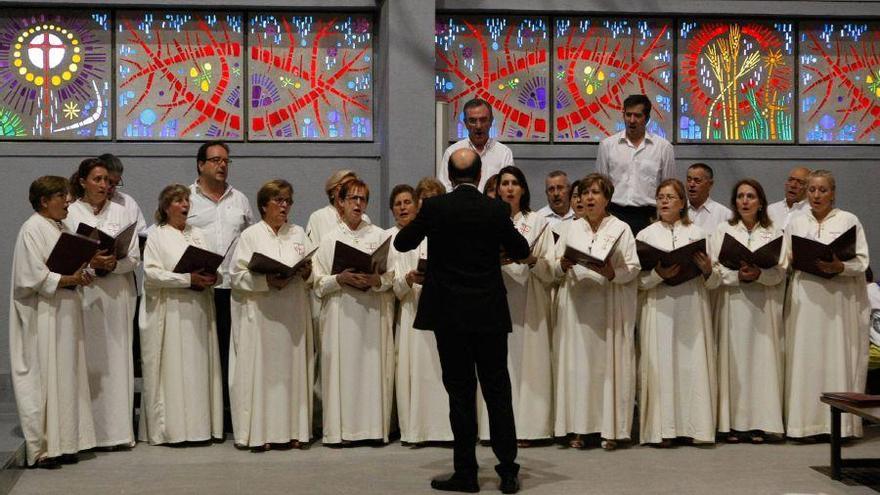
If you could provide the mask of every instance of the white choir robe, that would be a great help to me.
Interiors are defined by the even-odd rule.
[[[717,286],[717,275],[713,271],[708,280],[700,276],[676,286],[666,285],[655,270],[640,272],[639,287],[644,293],[639,321],[640,345],[640,434],[642,443],[660,443],[664,438],[689,437],[699,442],[714,442],[716,428],[717,392],[716,357],[707,287]],[[705,233],[694,224],[684,225],[679,220],[672,227],[658,220],[640,232],[636,239],[658,248],[669,251],[707,237]]]
[[[168,224],[155,227],[149,234],[144,251],[144,289],[139,316],[143,378],[143,396],[139,428],[139,439],[155,444],[201,441],[223,437],[222,379],[212,289],[198,291],[190,289],[190,274],[173,273],[173,269],[189,244],[208,250],[208,245],[201,230],[188,224],[182,232]]]
[[[308,285],[298,274],[281,290],[270,288],[266,275],[250,272],[247,267],[254,253],[260,253],[290,266],[300,261],[311,249],[311,244],[302,228],[296,225],[283,224],[277,233],[263,220],[244,230],[239,239],[230,267],[232,290],[231,311],[232,315],[231,344],[229,365],[230,397],[235,443],[255,447],[269,443],[308,442],[311,436],[312,394],[314,363],[311,310]]]
[[[58,287],[61,274],[50,272],[45,263],[62,232],[62,227],[50,219],[35,213],[23,223],[16,240],[12,263],[12,275],[9,318],[9,339],[12,379],[22,433],[25,439],[27,462],[30,466],[42,458],[71,454],[95,447],[95,434],[92,415],[84,344],[81,291]]]
[[[717,262],[725,235],[729,235],[753,251],[780,237],[783,231],[775,226],[763,227],[757,223],[750,233],[741,221],[732,226],[727,222],[720,223],[710,242],[710,253],[720,286],[715,292],[717,301],[713,314],[715,334],[718,342],[718,432],[759,430],[779,434],[784,434],[782,404],[784,383],[783,322],[782,318],[786,270],[785,265],[785,246],[780,254],[780,264],[772,268],[762,270],[757,280],[748,283],[740,281],[738,270],[730,270]]]
[[[118,259],[115,271],[97,279],[90,285],[82,288],[83,315],[85,329],[85,347],[97,446],[133,445],[135,439],[132,418],[134,395],[133,321],[136,307],[136,290],[133,273],[140,262],[137,233],[131,239],[126,258]],[[68,229],[75,232],[82,223],[115,237],[132,222],[131,213],[122,205],[108,200],[99,213],[95,214],[91,205],[81,199],[69,205],[69,213],[64,223]]]
[[[512,400],[517,436],[520,440],[548,439],[553,433],[553,395],[550,334],[549,330],[550,312],[550,297],[549,288],[554,280],[546,254],[553,246],[552,228],[544,228],[547,220],[534,212],[517,214],[513,219],[514,225],[531,246],[534,242],[532,253],[539,259],[533,268],[524,264],[512,263],[502,267],[502,274],[507,292],[507,299],[511,313],[512,331],[508,338],[508,367],[512,389]],[[477,393],[478,428],[480,440],[490,440],[488,412],[481,391]]]
[[[870,317],[864,273],[869,265],[868,247],[861,223],[854,214],[834,208],[820,224],[809,210],[792,217],[785,231],[788,242],[795,235],[829,243],[855,225],[857,234],[856,257],[844,263],[844,271],[828,280],[796,269],[789,283],[785,313],[785,406],[786,434],[791,437],[802,437],[830,433],[830,416],[828,406],[818,401],[822,392],[864,392],[869,352],[869,332],[866,324]],[[862,435],[861,419],[845,413],[841,420],[841,434],[845,437]]]
[[[634,335],[637,313],[637,282],[640,266],[634,238],[628,225],[612,215],[602,220],[596,233],[585,219],[574,220],[560,237],[551,256],[551,265],[555,275],[561,282],[558,297],[557,318],[553,333],[555,404],[555,435],[601,433],[602,438],[626,440],[630,437],[636,389],[637,366]],[[616,242],[610,261],[616,275],[611,282],[595,271],[576,264],[564,273],[560,263],[567,245],[588,254],[604,253]]]
[[[323,238],[313,260],[315,293],[322,299],[320,318],[321,372],[323,414],[323,443],[377,439],[388,442],[393,398],[394,361],[393,321],[394,315],[394,297],[391,291],[393,276],[392,266],[381,277],[381,286],[363,291],[339,284],[331,272],[336,240],[369,253],[376,249],[388,236],[383,229],[362,221],[356,230],[352,230],[344,223]]]
[[[448,395],[443,385],[441,368],[434,331],[413,328],[422,287],[419,283],[408,286],[405,277],[409,272],[417,269],[419,258],[427,259],[427,240],[423,240],[418,248],[404,253],[395,252],[393,290],[399,301],[399,310],[396,333],[397,366],[396,371],[396,397],[397,411],[402,441],[413,443],[433,441],[453,441],[453,437],[449,417]]]

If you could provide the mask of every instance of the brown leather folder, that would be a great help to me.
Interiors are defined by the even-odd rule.
[[[214,274],[222,263],[226,255],[216,253],[191,245],[189,245],[177,263],[173,271],[175,273],[191,273],[200,271],[209,274]]]
[[[331,274],[337,274],[347,269],[351,269],[358,273],[377,273],[381,274],[388,271],[387,265],[391,236],[389,236],[383,243],[370,254],[345,244],[340,241],[336,241]]]
[[[816,265],[816,260],[831,261],[834,254],[841,261],[847,261],[856,257],[856,228],[853,226],[830,243],[826,244],[799,236],[792,235],[792,265],[794,269],[802,271],[821,277],[829,279],[835,275],[821,272]]]
[[[674,277],[663,282],[668,285],[673,286],[679,285],[701,275],[701,270],[693,260],[693,255],[698,252],[706,253],[706,239],[702,239],[670,251],[665,251],[642,241],[636,241],[637,252],[642,270],[652,270],[659,264],[666,267],[676,264],[680,265],[680,272]]]
[[[300,260],[291,267],[277,260],[257,252],[253,253],[250,261],[247,266],[250,271],[261,274],[273,275],[277,274],[285,278],[291,278],[304,266],[310,262],[317,249],[317,247],[309,252]]]
[[[97,240],[77,234],[67,232],[63,232],[55,245],[46,262],[49,271],[63,275],[72,275],[85,263],[91,260],[94,255],[99,249],[100,244]]]
[[[130,224],[120,231],[116,236],[112,236],[96,228],[81,222],[77,228],[77,233],[81,235],[95,239],[100,242],[100,250],[104,250],[113,255],[118,259],[125,258],[128,254],[132,237],[134,236],[136,228],[136,222]]]
[[[752,251],[729,234],[725,233],[718,259],[719,263],[729,269],[738,271],[741,266],[741,262],[756,266],[762,269],[768,269],[774,267],[779,264],[779,258],[781,253],[783,238],[781,236],[753,251]]]

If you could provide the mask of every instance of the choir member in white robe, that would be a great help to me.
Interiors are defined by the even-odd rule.
[[[230,355],[230,393],[235,443],[258,452],[268,450],[275,444],[300,448],[310,441],[312,421],[312,390],[314,362],[308,280],[312,271],[308,262],[292,277],[252,273],[247,266],[256,252],[290,266],[296,265],[311,249],[311,244],[300,226],[287,223],[293,200],[293,188],[289,182],[277,179],[265,183],[258,192],[257,203],[263,220],[242,231],[230,267],[232,289],[232,343]]]
[[[318,246],[325,235],[334,231],[342,223],[343,201],[337,196],[343,183],[357,178],[355,171],[345,169],[334,172],[327,180],[325,186],[325,192],[329,200],[329,204],[313,212],[309,217],[306,228],[306,233],[313,245]],[[365,222],[370,223],[368,216],[365,212],[362,217]]]
[[[83,314],[85,329],[85,345],[97,447],[132,447],[135,442],[132,418],[134,395],[133,328],[137,292],[132,274],[140,262],[137,235],[133,235],[129,241],[127,257],[116,259],[113,253],[99,252],[90,263],[91,268],[98,270],[99,275],[93,284],[83,289]],[[81,223],[112,236],[117,236],[132,223],[137,222],[123,206],[109,199],[109,172],[103,162],[96,159],[87,159],[82,162],[70,185],[77,200],[69,206],[69,214],[64,222],[68,229],[75,232]]]
[[[744,264],[737,270],[730,269],[717,262],[726,234],[753,251],[782,237],[782,230],[772,223],[768,215],[766,196],[761,185],[753,179],[742,179],[734,186],[731,204],[734,208],[732,219],[719,225],[710,242],[710,254],[721,285],[716,292],[718,298],[714,313],[714,325],[718,348],[718,429],[730,443],[737,443],[744,434],[754,443],[762,443],[768,436],[779,440],[784,432],[782,406],[784,381],[783,328],[782,314],[786,271],[785,264],[785,248],[780,252],[779,265],[764,270],[754,265]]]
[[[819,401],[822,392],[864,392],[869,352],[869,334],[864,322],[871,317],[863,275],[869,265],[868,247],[862,225],[854,214],[834,208],[835,182],[831,172],[817,169],[808,176],[807,195],[812,210],[790,218],[785,237],[798,236],[828,244],[851,228],[856,228],[855,257],[845,262],[834,257],[830,262],[816,260],[817,269],[833,277],[827,279],[796,269],[789,283],[785,313],[785,419],[787,437],[800,438],[830,433],[830,417],[828,406]],[[841,418],[841,433],[843,437],[862,436],[861,419],[845,413]]]
[[[344,183],[339,193],[344,205],[343,224],[323,238],[314,259],[314,275],[315,292],[322,300],[320,319],[321,333],[321,375],[323,410],[323,444],[336,444],[364,440],[388,441],[393,397],[394,363],[393,321],[394,315],[394,297],[391,291],[393,272],[390,266],[385,273],[362,274],[347,270],[337,274],[331,274],[336,241],[369,253],[379,247],[389,236],[384,230],[363,220],[362,215],[368,204],[369,189],[363,181],[355,179]]]
[[[634,333],[637,314],[637,280],[640,268],[634,237],[628,225],[606,211],[615,189],[609,177],[598,174],[591,174],[580,181],[580,200],[585,206],[586,218],[574,220],[560,237],[551,256],[551,266],[556,277],[562,280],[558,295],[558,314],[553,333],[555,404],[555,436],[571,435],[569,445],[574,448],[583,448],[582,434],[601,433],[603,449],[614,450],[617,440],[629,440],[635,399],[637,366]],[[584,267],[563,256],[568,246],[600,259],[607,257],[607,262]]]
[[[502,260],[502,273],[511,312],[512,332],[508,339],[508,370],[511,378],[512,398],[518,444],[527,448],[532,440],[550,438],[553,434],[553,395],[550,334],[549,329],[550,315],[549,308],[550,298],[549,287],[553,279],[547,254],[553,245],[552,233],[545,219],[529,208],[530,193],[524,174],[516,166],[507,166],[500,171],[497,188],[498,197],[510,205],[512,222],[532,247],[532,255],[524,260]],[[478,413],[479,439],[490,440],[488,413],[481,391],[478,395]]]
[[[399,302],[396,336],[397,364],[396,373],[396,401],[402,442],[417,444],[426,442],[453,441],[453,436],[449,419],[448,395],[443,384],[436,339],[433,332],[413,328],[424,276],[418,269],[419,259],[427,259],[427,238],[417,249],[403,253],[395,252],[394,284],[393,288]],[[426,178],[421,180],[415,189],[415,199],[419,206],[424,199],[446,193],[445,187],[434,178]],[[405,204],[406,192],[396,196],[393,207],[398,229],[406,225],[415,215],[415,209],[408,211]]]
[[[548,227],[551,231],[551,236],[553,240],[553,245],[548,253],[555,253],[555,244],[559,242],[560,237],[575,220],[585,217],[586,213],[584,205],[580,197],[580,180],[575,180],[571,185],[569,189],[569,201],[573,214],[572,218],[566,219]],[[558,303],[558,293],[560,282],[559,278],[554,278],[550,287],[550,291],[549,328],[555,328],[557,319]]]
[[[640,343],[640,442],[668,447],[673,439],[680,437],[702,443],[715,442],[717,394],[716,358],[707,288],[717,284],[710,258],[703,252],[693,257],[703,275],[673,287],[663,282],[679,273],[680,265],[658,266],[651,270],[643,270],[639,276],[639,287],[644,293],[639,321]],[[706,234],[688,220],[684,186],[676,179],[666,179],[658,186],[656,195],[658,220],[640,232],[636,239],[663,250],[670,251],[705,238]]]
[[[9,343],[12,379],[21,428],[25,440],[27,465],[54,469],[64,462],[75,462],[77,452],[95,447],[95,434],[92,416],[84,344],[81,292],[76,286],[87,286],[94,278],[85,265],[69,276],[49,271],[46,262],[65,228],[61,222],[68,214],[68,181],[62,177],[45,176],[37,179],[30,185],[29,200],[35,212],[24,222],[17,236],[13,255],[9,329]]]
[[[223,415],[221,370],[212,289],[220,276],[199,271],[187,274],[174,273],[173,269],[189,245],[208,250],[208,244],[202,231],[186,222],[189,209],[190,188],[176,183],[163,189],[156,214],[157,225],[149,234],[144,253],[144,292],[139,313],[143,377],[143,396],[139,426],[139,438],[154,444],[177,443],[188,441],[204,441],[223,438]]]

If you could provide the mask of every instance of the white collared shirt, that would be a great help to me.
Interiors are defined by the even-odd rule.
[[[794,203],[790,209],[784,198],[783,200],[770,204],[767,212],[774,225],[782,230],[786,229],[791,220],[794,216],[810,210],[807,199]]]
[[[220,254],[227,254],[219,269],[222,279],[216,288],[230,288],[229,266],[235,247],[230,247],[237,239],[242,231],[250,225],[253,221],[249,200],[243,193],[228,185],[220,199],[216,202],[201,192],[198,182],[194,182],[190,187],[190,208],[187,223],[200,228],[208,245],[207,249]]]
[[[675,159],[672,145],[663,138],[647,131],[641,143],[636,147],[627,139],[625,130],[601,140],[598,150],[596,164],[596,171],[611,177],[615,187],[613,203],[624,206],[652,206],[656,204],[655,198],[656,188],[661,181],[675,176]]]
[[[729,220],[733,217],[730,209],[715,201],[710,197],[699,208],[695,208],[690,203],[688,207],[688,215],[692,222],[708,233],[714,233],[720,224]]]
[[[561,216],[553,211],[549,204],[537,211],[537,213],[540,217],[545,218],[550,227],[555,227],[559,223],[565,220],[574,219],[574,211],[570,208],[565,214]]]
[[[478,189],[482,192],[486,182],[493,175],[497,173],[504,167],[510,165],[514,165],[512,152],[510,148],[494,139],[489,138],[482,151],[477,150],[468,137],[451,145],[445,150],[437,167],[437,178],[446,188],[447,192],[451,192],[453,188],[448,176],[448,161],[452,153],[460,149],[470,148],[480,155],[482,163],[480,183]]]

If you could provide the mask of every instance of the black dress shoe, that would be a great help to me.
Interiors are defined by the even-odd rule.
[[[476,478],[472,478],[458,477],[455,475],[445,480],[437,479],[431,481],[431,487],[436,490],[472,493],[476,493],[480,491],[480,488]]]
[[[45,457],[37,460],[31,467],[41,469],[51,469],[49,470],[59,469],[62,467],[58,457]]]
[[[506,475],[501,477],[500,490],[504,494],[513,494],[518,492],[520,488],[519,480],[517,475]]]

